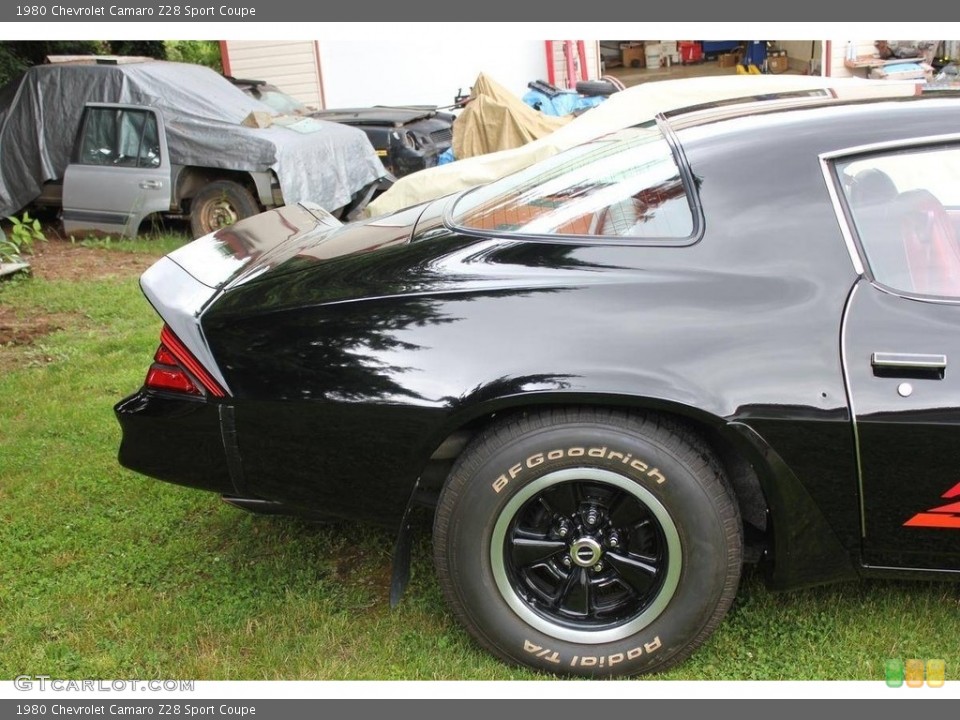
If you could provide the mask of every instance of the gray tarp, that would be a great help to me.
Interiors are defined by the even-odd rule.
[[[84,104],[93,101],[151,106],[163,112],[171,164],[253,171],[275,170],[287,204],[308,199],[331,211],[348,203],[352,195],[386,173],[365,133],[353,127],[306,118],[288,127],[249,128],[239,125],[253,110],[276,116],[271,108],[250,97],[210,69],[195,65],[155,61],[117,65],[73,64],[36,66],[0,90],[0,215],[12,214],[40,195],[42,183],[63,177],[78,130]]]

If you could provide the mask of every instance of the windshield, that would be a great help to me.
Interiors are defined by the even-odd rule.
[[[293,97],[278,90],[261,89],[256,98],[281,114],[302,115],[309,114],[309,109],[302,103]]]
[[[694,219],[684,186],[670,147],[655,124],[650,123],[613,133],[571,149],[505,178],[465,193],[452,208],[454,224],[462,228],[501,233],[538,235],[551,234],[638,238],[689,238],[694,232]]]

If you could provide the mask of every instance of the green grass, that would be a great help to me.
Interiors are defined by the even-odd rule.
[[[139,292],[135,277],[83,282],[51,282],[36,278],[0,284],[0,303],[60,314],[66,329],[47,336],[29,350],[0,348],[0,353],[18,352],[23,362],[0,380],[0,680],[26,673],[70,678],[326,679],[543,679],[534,673],[504,665],[477,648],[448,614],[432,574],[426,537],[415,547],[413,581],[399,609],[390,610],[387,602],[392,534],[372,527],[318,525],[287,518],[256,517],[225,506],[213,495],[155,481],[122,469],[115,460],[120,431],[112,412],[113,403],[139,386],[158,340],[159,321]],[[949,679],[957,679],[960,666],[960,585],[868,581],[784,594],[769,593],[755,573],[747,573],[732,611],[717,633],[688,661],[661,679],[858,679],[882,681],[885,658],[944,658]],[[177,245],[172,241],[104,244],[97,251],[161,254]]]

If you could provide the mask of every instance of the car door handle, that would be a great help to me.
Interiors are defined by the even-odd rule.
[[[947,364],[947,355],[935,354],[895,353],[887,352],[874,352],[871,357],[871,364],[875,375],[882,377],[903,377],[943,379]]]
[[[146,180],[139,183],[139,187],[143,189],[159,189],[163,187],[162,181],[156,180]]]

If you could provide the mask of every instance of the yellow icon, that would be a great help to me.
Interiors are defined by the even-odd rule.
[[[938,688],[943,686],[945,681],[945,661],[942,659],[929,659],[926,664],[926,681],[928,686],[932,688]]]
[[[922,687],[924,680],[924,664],[923,660],[917,659],[908,659],[905,664],[906,668],[906,683],[908,687],[915,688]]]

